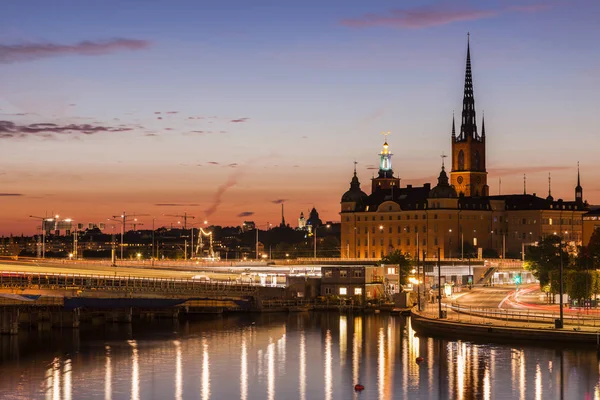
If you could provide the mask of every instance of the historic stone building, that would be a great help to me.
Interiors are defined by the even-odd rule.
[[[468,44],[463,103],[460,131],[457,136],[453,119],[451,136],[452,154],[452,167],[449,179],[442,157],[442,167],[435,188],[428,183],[418,187],[410,185],[402,187],[392,168],[392,154],[386,139],[381,152],[378,175],[372,179],[370,196],[362,191],[355,167],[349,190],[343,194],[341,201],[341,258],[380,258],[396,248],[415,257],[418,253],[428,258],[436,257],[439,247],[442,258],[459,258],[466,254],[480,256],[521,257],[524,247],[535,242],[541,237],[553,234],[560,235],[573,244],[582,243],[582,215],[587,212],[578,175],[574,201],[555,200],[549,192],[545,199],[525,192],[521,194],[489,196],[486,166],[486,136],[483,118],[480,135],[477,130],[469,45]]]

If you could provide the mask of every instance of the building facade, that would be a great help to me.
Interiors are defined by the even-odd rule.
[[[582,244],[582,217],[587,211],[587,205],[583,200],[583,191],[578,173],[574,201],[554,200],[550,191],[545,199],[525,190],[521,194],[489,196],[486,166],[486,135],[483,118],[480,135],[477,130],[470,55],[470,46],[468,44],[463,102],[460,131],[457,136],[453,117],[451,136],[452,156],[450,178],[446,171],[443,158],[437,184],[433,189],[428,182],[422,186],[400,185],[400,179],[393,173],[390,147],[386,139],[381,152],[378,175],[372,179],[370,195],[362,191],[355,167],[349,190],[341,198],[341,258],[378,259],[396,249],[415,257],[435,258],[440,248],[441,258],[488,257],[521,258],[525,247],[548,235],[560,235],[572,244]]]

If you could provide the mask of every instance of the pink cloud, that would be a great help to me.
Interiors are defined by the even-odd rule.
[[[522,12],[536,12],[545,10],[551,7],[549,4],[533,4],[531,5],[511,6],[509,9],[513,11]]]
[[[451,8],[444,6],[432,6],[401,10],[391,10],[386,14],[366,14],[361,17],[355,18],[350,18],[341,20],[341,24],[349,27],[360,28],[380,26],[405,29],[417,29],[443,25],[463,21],[469,21],[495,17],[508,11],[521,12],[536,12],[549,8],[549,5],[539,4],[534,5],[514,6],[502,9],[490,9],[486,10],[480,9],[456,8]]]
[[[473,20],[492,17],[497,15],[500,11],[488,10],[456,10],[442,9],[430,7],[410,10],[390,10],[388,15],[366,14],[359,18],[345,19],[341,21],[342,25],[359,28],[365,27],[382,26],[400,28],[416,29],[448,24],[453,22]]]
[[[87,56],[100,55],[121,51],[129,51],[145,49],[150,45],[150,42],[143,40],[121,38],[101,42],[83,41],[76,44],[70,45],[51,43],[28,43],[13,45],[0,45],[0,63],[9,63],[34,60],[53,57],[69,55],[83,55]]]

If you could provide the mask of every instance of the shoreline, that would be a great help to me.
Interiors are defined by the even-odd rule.
[[[483,324],[479,323],[450,321],[429,317],[413,308],[410,313],[412,326],[418,335],[439,336],[455,339],[490,339],[503,342],[542,342],[550,342],[573,343],[599,346],[600,341],[600,328],[594,331],[585,330],[561,329],[538,327],[506,326],[490,323]]]

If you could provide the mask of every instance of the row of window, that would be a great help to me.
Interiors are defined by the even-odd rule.
[[[407,237],[405,241],[407,246],[411,246],[411,239]],[[384,246],[384,240],[383,238],[379,240],[380,246]],[[397,245],[401,247],[401,238],[397,238]],[[361,246],[361,241],[359,237],[357,240],[357,247]],[[371,244],[372,246],[376,246],[376,239],[372,239],[372,243]],[[389,246],[393,246],[393,240],[389,238]],[[422,239],[422,245],[426,247],[426,239]],[[437,237],[435,238],[434,239],[434,244],[437,245],[438,241]],[[366,240],[363,242],[366,247],[368,245],[368,241]],[[417,244],[417,240],[415,239],[413,243],[416,245]],[[347,244],[349,244],[349,241],[347,241]]]
[[[542,224],[547,225],[571,225],[571,224],[575,225],[579,225],[581,224],[581,220],[563,219],[543,218],[542,220]]]
[[[339,295],[348,295],[348,288],[344,287],[340,287],[339,290]],[[332,295],[333,293],[333,288],[327,287],[325,289],[325,295]],[[354,295],[362,295],[362,288],[354,288]]]
[[[329,270],[325,270],[323,274],[324,279],[325,278],[331,278],[333,275],[333,271]],[[339,273],[340,278],[347,278],[348,276],[348,271],[346,270],[340,270]],[[361,278],[362,276],[362,271],[360,270],[354,270],[353,273],[354,278]]]
[[[407,220],[411,220],[411,216],[406,214],[405,219]],[[363,220],[365,221],[369,221],[369,217],[368,216],[364,216]],[[419,219],[419,215],[415,214],[413,219],[418,220]],[[361,221],[361,216],[356,216],[357,221]],[[426,219],[426,214],[423,214],[421,218],[422,219]],[[396,220],[400,220],[402,219],[400,215],[398,215]],[[380,221],[384,221],[384,216],[380,216]],[[374,215],[371,220],[376,222],[376,218]],[[345,218],[348,222],[350,221],[350,217],[349,216]],[[392,220],[394,218],[391,216],[389,216],[388,220]]]

